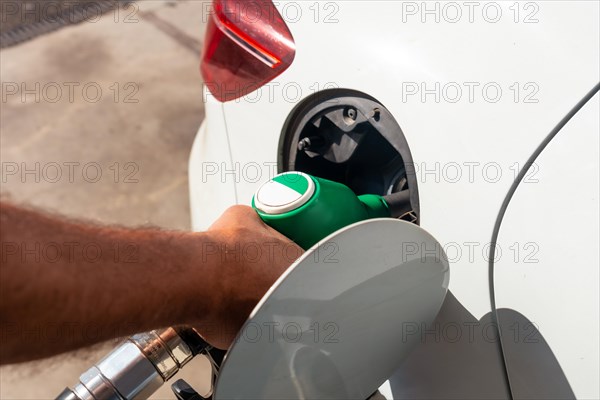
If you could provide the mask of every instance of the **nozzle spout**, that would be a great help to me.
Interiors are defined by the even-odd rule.
[[[413,209],[410,200],[410,193],[408,189],[400,192],[395,193],[388,195],[382,197],[388,206],[391,217],[396,218],[407,219],[404,217],[412,215],[414,217]]]

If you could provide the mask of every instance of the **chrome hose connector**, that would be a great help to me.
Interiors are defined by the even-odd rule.
[[[167,328],[134,335],[116,348],[94,366],[80,376],[79,383],[72,389],[66,389],[56,399],[81,400],[115,400],[146,399],[159,388],[194,357],[192,350],[182,339],[174,328]]]

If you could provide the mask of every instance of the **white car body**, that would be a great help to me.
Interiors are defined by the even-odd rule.
[[[407,139],[417,171],[422,226],[444,245],[451,264],[450,291],[477,320],[491,311],[487,262],[487,247],[499,207],[518,170],[549,131],[600,79],[599,3],[587,1],[518,3],[353,1],[316,3],[283,1],[275,3],[295,39],[296,55],[291,67],[266,86],[239,99],[220,104],[206,91],[206,117],[195,139],[189,163],[190,197],[193,230],[205,230],[229,205],[249,203],[256,189],[276,173],[278,147],[283,124],[295,105],[314,92],[332,87],[356,89],[376,98],[392,113]],[[515,310],[533,323],[549,346],[577,398],[599,398],[599,235],[599,98],[597,94],[572,120],[542,154],[510,204],[501,229],[495,275],[496,307]],[[512,327],[516,341],[526,343],[527,327]],[[512,372],[509,359],[508,369],[511,382],[518,379],[519,371]],[[457,87],[463,92],[457,101]]]

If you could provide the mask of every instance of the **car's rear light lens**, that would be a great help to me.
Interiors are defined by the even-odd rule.
[[[205,84],[211,93],[220,101],[225,102],[241,97],[259,88],[279,75],[291,65],[295,55],[295,46],[293,38],[284,20],[270,0],[247,1],[241,0],[214,0],[213,5],[213,12],[208,22],[201,64],[201,70]]]

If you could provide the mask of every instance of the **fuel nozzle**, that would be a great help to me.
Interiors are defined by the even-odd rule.
[[[316,177],[300,172],[293,171],[279,174],[261,186],[253,197],[252,205],[264,222],[293,240],[304,249],[308,249],[325,237],[343,227],[362,220],[373,218],[400,218],[415,222],[408,190],[385,196],[367,194],[358,196],[348,187],[340,183]]]
[[[410,199],[410,192],[407,188],[405,190],[387,195],[383,196],[382,197],[388,207],[391,217],[406,220],[413,223],[417,221],[417,217],[413,209]]]

